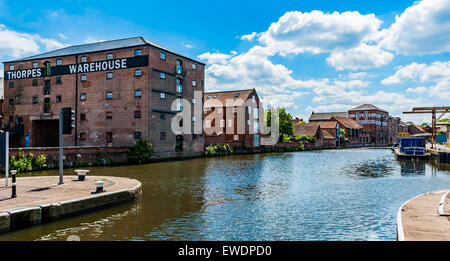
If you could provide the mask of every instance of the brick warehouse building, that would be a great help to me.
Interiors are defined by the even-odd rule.
[[[205,120],[204,124],[205,134],[205,145],[227,144],[237,149],[249,148],[253,149],[260,146],[260,129],[258,120],[260,116],[259,114],[260,102],[259,97],[255,89],[248,89],[246,90],[223,91],[215,92],[209,92],[204,94],[204,110]],[[239,133],[238,129],[240,125],[243,126],[243,133]],[[239,118],[238,113],[242,109],[242,118]],[[214,112],[218,115],[215,117],[213,113]],[[252,127],[253,133],[249,132]],[[219,132],[214,130],[219,128]]]
[[[122,39],[69,47],[13,61],[4,62],[5,105],[3,109],[5,114],[3,123],[12,135],[11,145],[16,147],[25,146],[25,139],[29,139],[29,145],[35,147],[58,146],[58,128],[59,110],[64,107],[70,107],[76,111],[76,126],[72,134],[64,136],[64,146],[121,146],[133,144],[137,139],[143,139],[150,142],[159,156],[192,155],[202,153],[204,144],[202,135],[189,134],[176,136],[171,129],[171,119],[178,112],[171,110],[171,105],[174,100],[181,105],[181,99],[194,100],[194,91],[204,92],[204,64],[179,54],[141,37]],[[183,107],[178,105],[179,112]]]
[[[372,143],[376,145],[383,145],[392,144],[391,134],[388,130],[391,128],[390,123],[390,117],[388,112],[373,105],[369,104],[364,104],[349,110],[348,113],[349,118],[354,120],[364,128],[363,139],[367,139],[362,142],[365,143]]]

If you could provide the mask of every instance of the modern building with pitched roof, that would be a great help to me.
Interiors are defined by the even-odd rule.
[[[64,107],[71,107],[75,112],[75,127],[71,135],[64,135],[64,146],[127,146],[142,138],[152,144],[157,156],[198,155],[204,150],[202,134],[183,133],[176,135],[171,131],[171,118],[182,109],[182,98],[195,103],[195,99],[202,100],[204,89],[204,68],[205,64],[175,52],[142,37],[128,38],[73,46],[12,61],[4,62],[5,92],[5,123],[12,136],[11,145],[17,147],[24,146],[24,140],[29,138],[31,147],[52,147],[58,145],[58,127],[59,111]],[[171,106],[174,100],[178,108],[174,111]],[[195,91],[201,92],[199,96],[194,96]],[[193,123],[196,117],[192,116]]]
[[[205,145],[212,144],[229,144],[233,147],[240,149],[245,148],[256,148],[260,146],[260,129],[258,120],[261,116],[259,111],[260,103],[258,95],[255,89],[249,89],[245,90],[222,91],[214,92],[205,92],[203,97],[204,103],[204,119]]]

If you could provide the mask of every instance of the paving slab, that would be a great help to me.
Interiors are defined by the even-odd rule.
[[[449,191],[447,190],[442,191],[436,191],[420,195],[408,201],[399,209],[398,218],[398,225],[397,223],[399,240],[412,241],[450,241],[450,216],[443,216],[439,214],[439,208],[442,197]]]

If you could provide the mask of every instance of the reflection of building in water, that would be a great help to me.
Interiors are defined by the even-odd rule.
[[[421,175],[425,175],[426,162],[414,160],[401,160],[399,161],[401,169],[401,174],[402,176]]]

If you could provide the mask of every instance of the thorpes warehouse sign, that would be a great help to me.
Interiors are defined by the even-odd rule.
[[[22,70],[4,71],[4,80],[12,80],[43,77],[81,73],[89,73],[94,72],[115,70],[131,68],[148,66],[148,56],[138,56],[136,57],[125,58],[119,59],[114,59],[102,61],[91,62],[76,64],[56,66],[48,68],[37,68]]]

